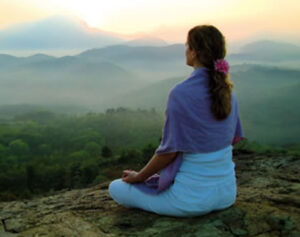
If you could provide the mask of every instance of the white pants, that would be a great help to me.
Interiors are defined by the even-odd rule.
[[[137,208],[163,215],[183,217],[203,215],[215,210],[221,210],[231,206],[235,202],[237,191],[234,167],[235,166],[232,160],[232,148],[231,146],[216,152],[204,153],[183,154],[183,162],[176,175],[174,184],[160,194],[156,195],[149,194],[142,191],[130,184],[124,182],[120,179],[112,181],[109,186],[109,192],[111,197],[118,203],[126,207],[133,208]]]

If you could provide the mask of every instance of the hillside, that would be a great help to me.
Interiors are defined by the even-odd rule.
[[[180,77],[166,79],[158,82],[155,82],[147,86],[140,89],[136,89],[122,95],[111,98],[113,99],[103,101],[100,105],[105,108],[114,107],[118,107],[122,106],[134,108],[142,108],[149,109],[154,108],[162,112],[164,111],[166,104],[167,97],[171,88],[176,84],[183,80],[184,76]]]
[[[233,91],[237,96],[244,130],[250,140],[254,140],[271,145],[279,145],[293,143],[299,141],[300,128],[299,124],[300,114],[298,103],[300,96],[298,92],[300,85],[300,70],[285,69],[278,67],[273,67],[251,64],[244,64],[232,66],[230,75],[230,79],[234,84]],[[188,77],[186,76],[171,78],[154,83],[141,89],[137,89],[124,94],[111,100],[105,100],[102,105],[107,107],[124,106],[135,108],[154,108],[162,112],[164,111],[167,97],[170,90],[174,85]]]
[[[292,60],[300,60],[300,46],[288,43],[268,40],[259,40],[261,41],[256,41],[245,45],[241,48],[239,53],[229,55],[229,59],[234,61],[245,60],[253,61],[268,62],[278,62]]]
[[[6,202],[0,202],[0,236],[69,236],[75,237],[87,236],[91,237],[95,236],[170,236],[233,237],[242,236],[277,237],[282,236],[293,237],[300,236],[300,198],[300,172],[300,161],[299,157],[273,153],[258,154],[244,153],[240,150],[235,152],[234,158],[238,189],[237,199],[234,205],[224,210],[210,213],[201,217],[189,218],[177,218],[161,216],[135,209],[128,209],[117,204],[109,197],[107,189],[109,183],[103,183],[84,189],[66,190],[55,193],[51,196],[36,198],[29,200]],[[114,169],[120,170],[111,179],[118,178],[123,167],[115,165]]]
[[[103,47],[109,45],[125,42],[120,38],[111,33],[98,30],[93,30],[88,27],[86,23],[76,18],[60,15],[55,15],[36,21],[14,25],[7,28],[0,30],[0,37],[1,41],[0,50],[52,50],[61,49],[66,50],[79,49],[83,50],[92,47]]]
[[[30,60],[27,58],[16,58],[8,65],[0,67],[1,76],[0,85],[1,85],[0,96],[2,103],[9,104],[40,104],[38,105],[56,104],[71,105],[91,107],[98,103],[112,94],[128,91],[138,86],[140,82],[135,74],[125,69],[118,65],[108,62],[100,62],[96,63],[70,56],[58,58],[48,58],[41,60]]]
[[[169,90],[177,83],[183,80],[192,72],[192,69],[184,65],[184,46],[180,44],[159,47],[149,46],[134,47],[123,45],[118,45],[91,49],[74,56],[66,56],[57,58],[41,54],[23,58],[0,54],[0,100],[3,105],[16,104],[28,104],[47,105],[55,104],[71,106],[81,106],[96,111],[104,111],[110,108],[125,107],[142,108],[155,108],[163,113]],[[231,79],[234,83],[234,91],[238,98],[244,129],[249,139],[270,145],[283,145],[298,142],[300,131],[299,123],[300,111],[297,102],[300,98],[298,93],[300,73],[299,69],[270,66],[263,64],[272,62],[265,59],[264,63],[254,64],[245,63],[231,66]],[[258,48],[267,52],[280,45],[284,45],[283,49],[274,50],[275,56],[287,60],[292,60],[289,56],[293,52],[298,56],[297,46],[288,44],[263,41],[244,46],[243,52],[251,52],[255,55],[260,55]]]
[[[143,46],[135,47],[124,45],[115,45],[97,49],[97,48],[88,50],[81,53],[77,57],[96,62],[103,61],[103,60],[108,61],[126,68],[131,71],[139,75],[141,79],[150,83],[170,77],[174,77],[190,71],[189,67],[185,66],[184,51],[184,44],[176,44],[158,47],[152,46]]]

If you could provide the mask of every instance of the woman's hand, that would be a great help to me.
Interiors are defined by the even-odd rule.
[[[138,172],[137,172],[133,170],[125,170],[123,171],[122,180],[125,182],[129,183],[133,183],[142,182],[146,180],[152,175],[156,173],[160,170],[161,170],[173,161],[176,157],[178,153],[176,152],[171,152],[171,153],[156,155],[158,154],[155,154],[143,169]]]
[[[124,170],[122,176],[122,180],[125,182],[129,183],[133,183],[140,182],[140,180],[138,178],[138,172],[137,172],[133,170]]]

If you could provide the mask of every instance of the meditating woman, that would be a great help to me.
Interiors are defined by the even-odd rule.
[[[226,52],[224,35],[215,27],[210,25],[202,25],[192,28],[188,33],[186,47],[186,64],[193,67],[194,71],[188,78],[174,86],[170,91],[165,112],[166,117],[160,146],[145,167],[138,172],[131,170],[124,170],[122,178],[112,181],[109,186],[110,196],[118,203],[129,208],[137,208],[163,215],[183,217],[203,215],[212,211],[228,208],[235,203],[237,191],[235,172],[235,165],[232,159],[232,145],[240,141],[243,136],[236,97],[232,92],[233,85],[228,78],[229,65],[224,59]],[[159,176],[157,171],[161,171]]]

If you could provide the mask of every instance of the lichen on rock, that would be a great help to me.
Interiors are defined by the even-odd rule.
[[[121,236],[135,236],[190,237],[194,236],[209,237],[253,236],[266,237],[282,236],[291,237],[300,237],[300,158],[275,154],[270,155],[256,154],[240,154],[234,157],[238,189],[238,194],[235,204],[225,210],[212,212],[202,216],[191,218],[183,218],[162,216],[136,209],[128,209],[117,204],[108,195],[108,182],[99,184],[89,188],[58,192],[51,196],[29,200],[5,202],[0,202],[0,237],[20,236],[24,237],[31,236],[65,236],[80,237],[85,236],[92,237],[104,236],[108,237]]]

